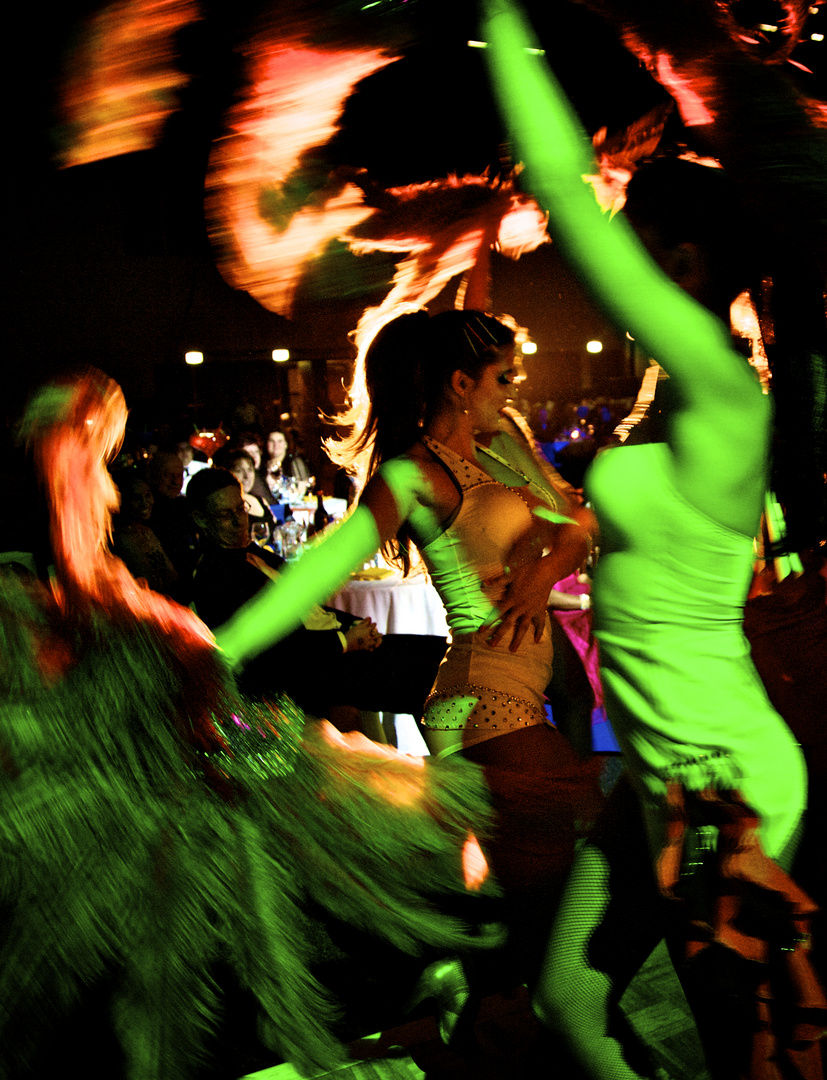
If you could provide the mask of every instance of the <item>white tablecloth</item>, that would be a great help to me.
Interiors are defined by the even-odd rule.
[[[423,574],[405,578],[395,570],[391,576],[377,581],[350,581],[328,601],[331,606],[364,618],[371,617],[381,633],[401,633],[431,635],[447,637],[449,633],[443,605],[430,581]],[[383,714],[383,722],[386,728],[391,724],[395,729],[397,746],[400,752],[419,755],[427,754],[418,719],[406,714]]]
[[[393,576],[374,581],[349,581],[329,602],[331,606],[364,618],[371,617],[381,633],[401,633],[431,635],[447,637],[449,632],[443,605],[430,581],[423,574],[404,578],[399,571],[393,571]]]

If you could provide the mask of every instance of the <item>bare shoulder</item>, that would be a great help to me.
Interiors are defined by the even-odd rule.
[[[411,507],[408,517],[414,533],[420,543],[427,543],[444,530],[444,523],[453,518],[461,503],[461,494],[453,477],[443,464],[433,455],[423,443],[417,443],[404,455],[395,461],[407,461],[409,466],[415,469],[418,477],[415,505]]]
[[[406,518],[416,504],[431,505],[434,497],[434,490],[439,484],[442,471],[423,447],[415,446],[408,452],[383,462],[366,487],[359,502],[371,502],[383,492],[391,494],[397,503],[402,518]]]

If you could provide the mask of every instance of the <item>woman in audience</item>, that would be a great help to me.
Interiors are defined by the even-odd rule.
[[[262,469],[262,455],[263,439],[255,432],[241,432],[233,441],[231,448],[229,452],[242,451],[246,452],[252,460],[255,476],[252,486],[250,490],[265,506],[273,503],[273,495],[265,481]],[[224,465],[224,460],[220,457],[214,464]]]
[[[287,435],[278,429],[269,432],[266,447],[266,453],[262,470],[268,486],[273,494],[277,495],[284,480],[295,482],[296,493],[301,497],[306,493],[311,477],[309,469],[303,458],[289,452],[289,445]]]
[[[236,477],[241,485],[244,503],[247,511],[249,532],[253,537],[253,526],[264,524],[267,529],[267,536],[259,539],[272,540],[275,520],[267,502],[256,494],[256,482],[262,484],[256,473],[253,459],[250,454],[243,450],[236,450],[228,453],[222,460],[221,464]]]
[[[566,98],[537,53],[518,3],[490,0],[484,31],[495,87],[534,192],[549,214],[555,240],[606,311],[668,372],[670,393],[651,441],[600,454],[587,481],[601,527],[601,555],[595,578],[595,619],[607,709],[624,753],[635,796],[621,786],[617,812],[579,852],[552,936],[536,1002],[540,1018],[563,1035],[584,1077],[627,1080],[651,1073],[628,1056],[612,1006],[668,925],[651,870],[663,895],[684,900],[670,911],[688,937],[680,943],[673,924],[669,939],[692,963],[679,965],[714,1077],[746,1076],[751,1067],[775,1055],[765,975],[772,949],[787,950],[799,1003],[812,1012],[786,1015],[799,1064],[818,1067],[802,1051],[818,1032],[817,1010],[826,1004],[808,973],[802,929],[813,907],[787,876],[807,795],[801,749],[771,706],[753,666],[740,624],[766,486],[771,406],[750,366],[733,349],[723,320],[742,285],[736,264],[741,251],[733,203],[727,203],[724,173],[677,160],[639,172],[630,183],[628,208],[651,260],[622,217],[604,218],[584,177],[592,172],[587,141]],[[637,801],[646,831],[631,830]]]
[[[238,434],[233,441],[233,449],[241,449],[249,453],[253,461],[256,471],[259,472],[262,466],[262,457],[263,439],[257,432],[243,431]]]
[[[454,951],[485,942],[439,908],[439,896],[464,898],[482,885],[486,868],[470,829],[487,820],[480,779],[465,762],[427,763],[337,732],[325,723],[304,729],[302,715],[287,698],[269,704],[241,699],[211,632],[193,613],[138,584],[106,544],[117,493],[105,466],[122,436],[127,413],[120,389],[96,372],[70,385],[48,387],[33,400],[23,426],[49,500],[55,572],[50,588],[29,589],[15,576],[0,578],[0,845],[2,852],[0,899],[6,919],[0,944],[0,1073],[43,1076],[53,1034],[64,1023],[60,1052],[77,1023],[77,1002],[94,991],[103,1028],[110,1015],[124,1060],[109,1071],[133,1080],[194,1076],[221,1007],[216,977],[227,970],[258,1005],[262,1038],[269,1047],[305,1071],[328,1071],[343,1057],[332,1029],[336,1008],[309,970],[325,930],[312,926],[313,911],[324,912],[414,954],[424,948]],[[266,650],[273,639],[240,612],[235,621],[252,651]],[[85,1054],[104,1052],[97,1042],[82,1047]]]

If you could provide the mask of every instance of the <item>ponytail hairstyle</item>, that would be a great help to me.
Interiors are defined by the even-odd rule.
[[[444,401],[453,371],[460,370],[476,381],[486,366],[497,361],[500,350],[514,345],[516,330],[494,317],[477,310],[449,310],[430,317],[425,309],[408,308],[376,326],[360,327],[355,336],[358,352],[345,410],[332,419],[335,426],[348,431],[325,442],[325,449],[332,461],[352,474],[360,491],[382,463],[408,451],[421,438],[430,421]],[[388,557],[401,561],[406,573],[410,565],[411,543],[404,526],[396,542],[389,544]]]
[[[472,310],[449,310],[430,317],[425,309],[410,308],[374,327],[369,335],[358,329],[355,337],[359,349],[345,409],[331,420],[338,428],[348,431],[327,441],[324,447],[331,459],[355,477],[360,490],[381,464],[409,450],[421,437],[431,418],[442,403],[453,372],[459,370],[477,380],[486,366],[497,361],[500,350],[514,345],[516,330],[491,315]]]

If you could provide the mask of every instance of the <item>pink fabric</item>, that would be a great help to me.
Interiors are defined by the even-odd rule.
[[[603,709],[604,704],[603,689],[599,672],[597,644],[592,632],[592,611],[576,610],[572,611],[552,610],[551,614],[556,618],[569,638],[581,659],[594,694],[594,707]],[[553,586],[556,590],[573,595],[590,594],[590,585],[581,583],[577,574],[573,573]]]

